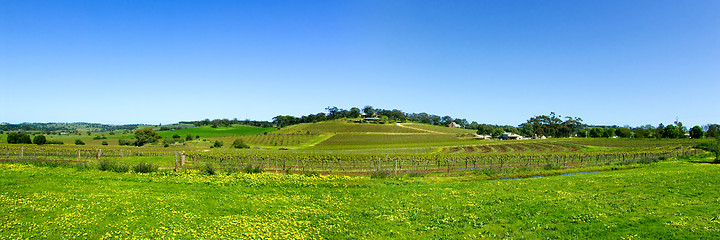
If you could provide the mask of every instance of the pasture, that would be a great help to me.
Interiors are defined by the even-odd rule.
[[[298,125],[278,130],[241,126],[211,128],[202,127],[160,132],[161,136],[196,134],[202,138],[167,146],[152,144],[141,147],[91,144],[79,146],[71,145],[0,144],[0,222],[0,239],[33,238],[194,238],[391,239],[558,238],[675,238],[712,239],[720,237],[718,164],[711,163],[711,156],[692,147],[705,140],[681,139],[586,139],[582,138],[502,141],[472,139],[455,129],[417,124],[363,124],[332,121],[322,123]],[[130,133],[116,134],[99,133],[91,136],[63,136],[69,139],[108,136],[107,140],[130,138]],[[140,173],[132,168],[146,162],[159,168],[158,172]],[[251,149],[236,149],[229,146],[237,138],[250,145]],[[223,147],[209,148],[214,141],[226,142]],[[115,164],[121,170],[102,168],[107,163]]]
[[[714,239],[720,237],[720,180],[717,176],[720,165],[696,162],[707,160],[698,158],[680,159],[673,158],[641,168],[576,175],[493,181],[464,181],[460,178],[446,177],[405,177],[377,179],[362,176],[279,174],[266,173],[256,174],[234,173],[209,176],[190,170],[177,173],[166,171],[146,174],[105,172],[94,169],[79,169],[75,167],[41,167],[23,164],[0,164],[0,218],[4,223],[0,229],[0,238],[243,238],[342,239],[375,238],[413,239],[424,238],[599,238],[604,239],[667,238]]]

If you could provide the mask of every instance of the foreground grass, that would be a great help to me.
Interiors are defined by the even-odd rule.
[[[389,238],[413,239],[422,238],[475,238],[482,237],[505,238],[668,238],[717,239],[720,235],[720,165],[691,160],[687,161],[674,160],[652,164],[644,168],[579,175],[496,181],[480,181],[460,182],[447,178],[440,182],[433,178],[373,179],[364,177],[257,174],[241,174],[206,176],[192,172],[180,173],[163,172],[148,174],[102,172],[95,170],[78,170],[71,168],[53,168],[16,164],[0,164],[0,238],[157,238],[161,237],[184,238]]]

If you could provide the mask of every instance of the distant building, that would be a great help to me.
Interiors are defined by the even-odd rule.
[[[448,127],[455,128],[462,128],[462,125],[458,124],[454,122],[451,122],[448,126]]]
[[[487,140],[492,139],[492,136],[490,135],[483,135],[477,134],[475,138],[476,139],[483,139]]]
[[[522,140],[523,138],[523,137],[514,133],[506,133],[508,132],[504,133],[499,137],[499,139],[504,140]]]

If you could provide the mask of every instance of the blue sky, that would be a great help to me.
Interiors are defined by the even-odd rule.
[[[632,125],[671,123],[677,118],[687,126],[720,123],[720,1],[310,1],[2,1],[0,9],[0,122],[36,122],[167,123],[208,118],[269,120],[276,115],[304,115],[323,111],[328,105],[343,108],[370,106],[452,116],[482,123],[517,125],[536,115],[554,113],[583,118],[587,124]]]

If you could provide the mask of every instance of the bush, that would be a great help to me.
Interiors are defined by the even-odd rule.
[[[126,172],[128,172],[130,169],[127,165],[107,160],[103,160],[105,161],[101,161],[98,165],[98,169],[102,171]]]
[[[376,171],[371,174],[371,178],[387,178],[391,175],[389,171]]]
[[[223,146],[225,144],[222,141],[216,140],[211,147],[212,148],[219,148]]]
[[[47,140],[45,144],[57,144],[61,145],[65,143],[64,142],[60,140]]]
[[[135,140],[136,138],[135,145],[138,146],[142,146],[148,143],[154,143],[161,138],[156,132],[149,127],[144,127],[146,128],[136,130],[135,133]]]
[[[145,163],[142,162],[132,167],[134,172],[142,173],[146,173],[155,172],[158,170],[158,166],[154,165],[155,164]]]
[[[216,169],[210,164],[206,164],[208,165],[205,165],[200,168],[200,172],[207,175],[215,175],[216,173]]]
[[[45,144],[47,141],[46,137],[43,135],[38,135],[34,137],[33,142],[34,144],[41,145]]]
[[[78,139],[75,140],[75,145],[85,145],[85,144],[82,140]]]
[[[171,137],[174,139],[177,139],[181,137],[179,136],[181,135],[175,134]]]
[[[543,170],[558,170],[562,169],[562,166],[560,165],[548,164],[543,166]]]
[[[257,166],[253,167],[250,165],[246,166],[244,169],[245,174],[246,173],[251,173],[249,174],[256,173],[262,173],[263,171],[263,170],[262,166]]]
[[[101,145],[108,145],[108,142],[106,141],[102,141]]]
[[[26,133],[8,133],[7,140],[8,143],[11,144],[32,144],[32,142],[29,135]]]
[[[475,170],[474,169],[474,173],[477,175],[482,175],[491,176],[496,175],[500,173],[500,169],[498,168],[483,168]]]
[[[193,140],[193,136],[189,134],[188,134],[185,139],[186,141],[190,141]]]
[[[135,145],[134,141],[123,139],[119,139],[118,142],[119,145],[122,146],[130,146]]]
[[[239,138],[236,138],[232,144],[232,147],[237,148],[249,148],[249,146],[243,142],[243,140]]]

